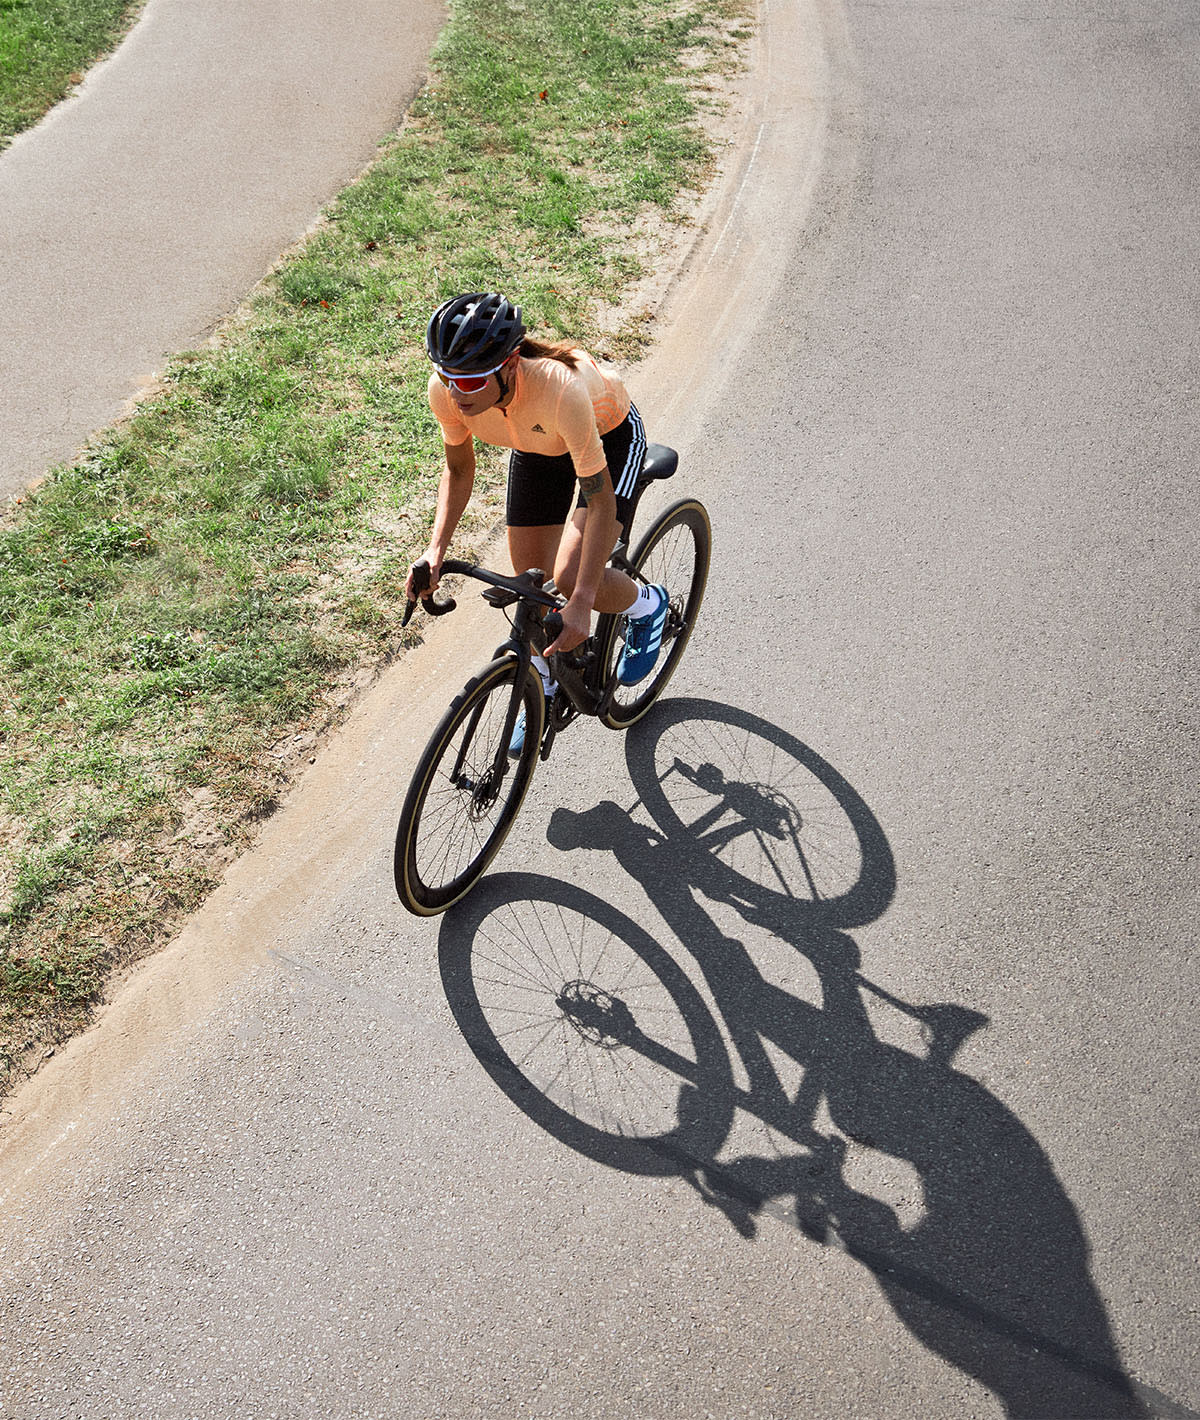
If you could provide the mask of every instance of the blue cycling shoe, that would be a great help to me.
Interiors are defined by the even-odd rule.
[[[618,666],[617,679],[620,684],[628,686],[636,684],[648,676],[658,660],[669,609],[669,601],[666,589],[662,584],[653,584],[653,589],[659,594],[660,604],[656,610],[642,617],[627,621],[625,643]]]
[[[526,727],[526,712],[523,704],[519,710],[518,715],[510,741],[508,751],[509,757],[515,760],[520,758],[524,748]],[[551,696],[547,696],[545,700],[545,712],[543,724],[548,722]]]

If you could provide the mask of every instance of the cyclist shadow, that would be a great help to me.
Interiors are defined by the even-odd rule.
[[[922,1343],[1000,1396],[1010,1416],[1145,1416],[1121,1365],[1088,1265],[1088,1245],[1075,1211],[1034,1135],[984,1086],[954,1065],[955,1055],[988,1018],[958,1003],[912,1006],[867,980],[848,930],[883,915],[895,891],[895,868],[884,831],[849,784],[807,746],[749,713],[704,701],[671,701],[626,737],[630,774],[652,823],[609,801],[583,813],[554,812],[548,837],[560,850],[610,853],[642,888],[693,959],[741,1068],[738,1084],[702,993],[645,930],[582,889],[529,875],[511,875],[446,917],[440,950],[448,996],[470,1044],[497,1081],[525,1111],[567,1144],[616,1168],[679,1175],[748,1238],[764,1213],[783,1218],[820,1243],[838,1246],[870,1270],[898,1316]],[[663,1078],[662,1099],[639,1119],[610,1118],[609,1102],[581,1106],[579,1081],[555,1098],[564,1053],[588,1043],[611,1071],[631,1056],[636,1080]],[[489,981],[523,946],[554,993],[554,1008],[528,1025],[524,997],[511,1031],[497,1030],[496,988],[471,984],[485,961]],[[769,981],[758,964],[764,940],[799,950],[816,974],[820,1005]],[[862,1186],[862,1162],[901,1160],[919,1179],[919,1214]],[[924,1043],[916,1048],[891,1044],[877,1033],[866,997],[900,1014]],[[572,965],[546,962],[546,942],[555,931],[579,938]],[[739,1149],[735,1120],[754,1120],[772,1136],[769,1149]],[[673,1039],[659,1028],[645,991],[671,1001],[681,1023]],[[781,1054],[803,1073],[790,1094],[774,1062]],[[755,947],[717,925],[733,910]],[[625,1112],[631,1108],[628,1075],[610,1092]],[[593,1059],[580,1078],[604,1089]],[[601,963],[621,946],[606,986]],[[549,1052],[544,1066],[521,1039]],[[644,985],[629,963],[646,968]]]

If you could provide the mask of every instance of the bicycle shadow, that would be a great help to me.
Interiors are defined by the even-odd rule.
[[[443,925],[439,950],[447,995],[464,1035],[494,1079],[526,1113],[564,1143],[614,1168],[683,1177],[744,1236],[752,1237],[764,1213],[786,1221],[818,1243],[838,1246],[872,1272],[896,1314],[924,1345],[995,1392],[1012,1417],[1135,1416],[1150,1414],[1124,1372],[1088,1264],[1089,1248],[1079,1219],[1043,1149],[1011,1110],[953,1062],[963,1044],[988,1018],[955,1002],[914,1007],[866,979],[848,930],[882,916],[895,892],[895,865],[883,830],[853,788],[810,748],[753,715],[709,702],[672,700],[627,735],[627,764],[650,823],[610,801],[581,814],[556,810],[548,837],[561,851],[611,854],[643,890],[696,965],[704,991],[643,927],[579,887],[524,873],[487,880]],[[766,939],[799,952],[816,976],[819,1004],[766,978],[757,961]],[[863,1160],[900,1161],[919,1181],[920,1207],[864,1185]],[[880,1038],[866,998],[906,1019],[924,1044],[911,1048]],[[745,1120],[767,1135],[769,1147],[745,1148]],[[790,1093],[775,1061],[782,1055],[801,1076]],[[720,929],[731,913],[744,925],[743,937]]]

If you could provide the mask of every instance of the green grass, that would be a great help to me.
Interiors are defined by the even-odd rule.
[[[117,43],[142,7],[143,0],[0,0],[0,149],[18,132],[32,125],[82,77],[82,72]]]
[[[698,123],[717,76],[737,62],[741,0],[589,0],[459,0],[435,54],[430,84],[371,169],[342,195],[314,236],[256,291],[213,348],[176,359],[161,394],[88,452],[13,505],[0,525],[0,1068],[79,1025],[109,971],[162,943],[210,889],[284,791],[299,745],[305,754],[344,710],[353,676],[397,653],[405,568],[426,542],[442,453],[427,403],[421,338],[429,309],[458,290],[500,288],[522,304],[532,325],[617,357],[635,357],[646,337],[641,310],[622,311],[619,296],[641,272],[626,234],[648,212],[669,223],[681,197],[707,181],[710,148]],[[455,550],[462,556],[494,524],[500,509],[499,462],[489,462]]]

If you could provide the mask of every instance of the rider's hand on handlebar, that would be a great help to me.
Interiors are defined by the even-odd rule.
[[[591,608],[577,602],[572,597],[560,610],[563,625],[562,630],[554,642],[547,646],[546,655],[573,650],[588,638],[591,627]]]
[[[436,557],[431,550],[426,552],[420,560],[428,565],[429,571],[429,580],[427,588],[420,593],[422,597],[428,598],[439,585],[442,558]],[[413,568],[410,567],[405,586],[405,595],[408,602],[415,602],[418,595],[413,586]]]

